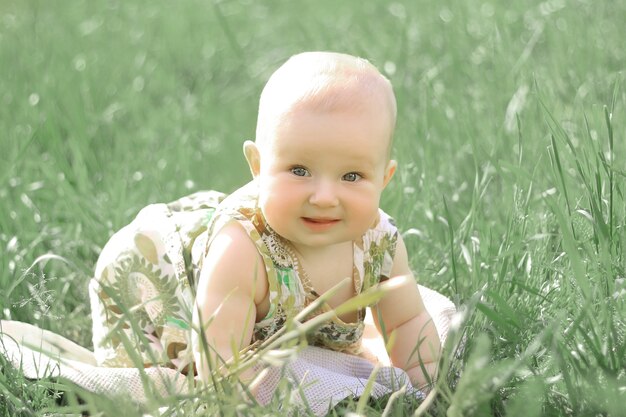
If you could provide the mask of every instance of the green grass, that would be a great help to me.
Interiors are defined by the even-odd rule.
[[[436,395],[422,415],[443,416],[501,415],[546,416],[626,415],[626,221],[625,76],[626,0],[601,0],[389,2],[323,1],[310,2],[248,1],[78,1],[7,0],[0,3],[0,281],[0,317],[34,323],[90,347],[87,283],[99,252],[109,236],[148,203],[169,201],[192,191],[209,188],[231,192],[249,178],[240,150],[243,140],[253,136],[258,95],[269,74],[292,53],[325,48],[364,56],[385,70],[394,85],[400,107],[394,154],[401,166],[383,199],[383,208],[398,219],[419,281],[453,298],[465,318],[454,337],[464,343],[448,346]],[[0,414],[27,416],[89,411],[93,415],[119,415],[119,402],[82,393],[85,404],[76,402],[73,387],[61,384],[66,400],[58,399],[56,383],[25,381],[19,372],[0,361]],[[236,414],[263,415],[268,410],[255,406],[243,409],[236,386],[224,381],[222,397],[209,393],[170,404],[164,415]],[[386,402],[345,402],[329,415],[341,415],[352,409],[368,415],[382,415]],[[396,399],[388,409],[389,415],[411,415],[420,404]],[[143,410],[128,407],[123,415],[140,416]],[[201,402],[209,403],[209,412],[196,409]]]

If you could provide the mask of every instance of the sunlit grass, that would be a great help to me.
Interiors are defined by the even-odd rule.
[[[293,52],[316,49],[338,50],[367,57],[390,77],[398,97],[399,115],[394,154],[401,166],[383,198],[383,208],[395,217],[402,230],[418,280],[455,300],[465,319],[450,341],[433,401],[422,415],[623,415],[626,391],[625,153],[624,19],[625,1],[411,2],[286,2],[44,1],[3,1],[0,5],[0,145],[0,316],[27,321],[62,334],[88,347],[91,342],[87,283],[100,250],[110,235],[150,202],[167,202],[198,189],[233,190],[249,178],[240,150],[243,140],[253,137],[257,97],[270,72]],[[0,414],[31,416],[54,410],[119,416],[119,401],[79,392],[65,384],[66,400],[60,400],[51,382],[28,382],[1,361]],[[166,404],[165,415],[235,414],[263,415],[268,411],[255,405],[242,409],[242,395],[235,382],[224,380],[222,397],[210,392]],[[377,416],[385,412],[385,402],[346,401],[329,415],[343,415],[349,410]],[[395,399],[387,415],[421,414],[417,404]],[[286,385],[270,409],[288,398]],[[124,415],[140,415],[145,411],[128,406]]]

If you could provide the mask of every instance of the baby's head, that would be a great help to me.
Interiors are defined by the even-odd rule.
[[[256,134],[256,144],[262,146],[271,139],[278,125],[289,120],[289,116],[295,111],[304,107],[310,110],[326,112],[359,111],[373,106],[381,117],[386,117],[389,125],[388,140],[390,150],[396,118],[396,100],[390,83],[374,66],[364,59],[344,54],[329,52],[305,52],[292,57],[273,73],[264,88],[260,98]]]
[[[293,56],[271,76],[261,95],[255,142],[247,141],[243,148],[252,172],[259,183],[259,205],[268,223],[281,235],[296,244],[314,246],[355,239],[373,224],[377,217],[380,194],[394,173],[396,165],[389,157],[396,118],[396,102],[390,82],[372,65],[366,60],[347,55],[327,52],[309,52]]]

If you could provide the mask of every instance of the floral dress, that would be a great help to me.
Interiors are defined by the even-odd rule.
[[[204,257],[213,238],[227,223],[237,222],[244,228],[262,256],[268,280],[270,309],[267,315],[254,325],[253,342],[265,340],[319,296],[308,283],[287,242],[268,225],[257,206],[256,183],[252,181],[229,196],[213,191],[197,193],[169,204],[156,204],[144,208],[133,222],[114,235],[104,248],[97,264],[95,277],[90,284],[93,322],[94,348],[98,363],[105,366],[131,367],[142,361],[144,365],[165,364],[184,371],[193,359],[191,340],[191,321],[195,287]],[[378,219],[353,245],[353,283],[356,295],[387,278],[391,273],[398,232],[389,216],[380,209]],[[348,353],[359,353],[364,324],[365,311],[360,310],[355,323],[346,323],[335,317],[307,336],[310,344]],[[330,307],[325,305],[316,314],[328,311]]]

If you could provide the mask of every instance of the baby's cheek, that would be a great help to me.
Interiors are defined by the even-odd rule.
[[[263,202],[261,202],[261,209],[267,223],[279,234],[284,231],[285,225],[293,216],[291,203],[289,200],[288,196],[283,196],[277,194],[271,195]]]
[[[378,200],[374,198],[363,198],[361,199],[355,200],[350,209],[352,213],[352,216],[356,223],[358,223],[359,227],[366,229],[372,226],[378,217]]]

